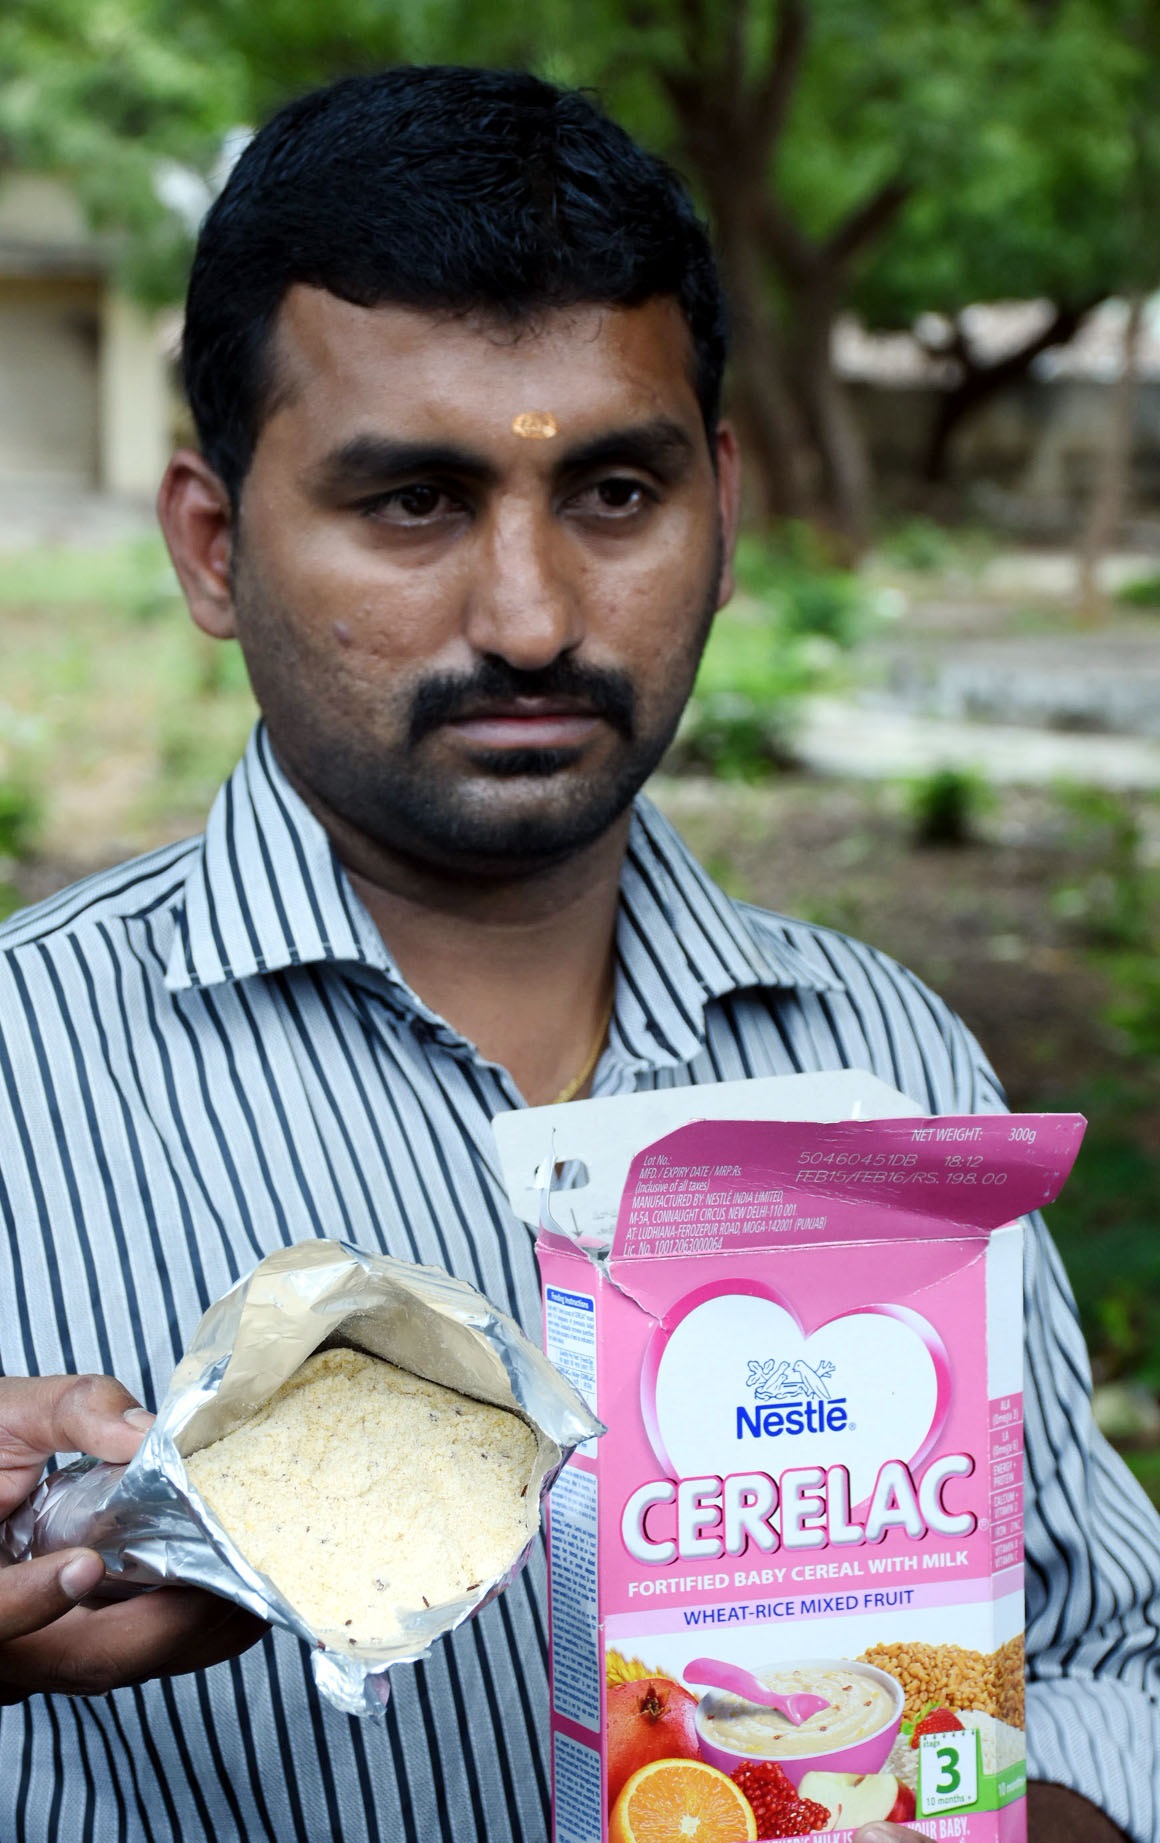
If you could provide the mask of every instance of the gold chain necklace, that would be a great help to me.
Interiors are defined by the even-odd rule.
[[[585,1085],[594,1071],[605,1044],[614,1008],[615,995],[614,991],[604,1012],[596,1038],[589,1054],[580,1072],[565,1085],[549,1104],[556,1105],[571,1101]]]

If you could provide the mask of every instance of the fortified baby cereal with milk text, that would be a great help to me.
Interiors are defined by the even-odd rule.
[[[1077,1152],[1084,1122],[1073,1116],[926,1117],[866,1076],[809,1079],[793,1111],[831,1112],[828,1121],[694,1116],[709,1109],[752,1113],[765,1082],[585,1104],[498,1130],[515,1207],[538,1214],[546,1348],[609,1430],[578,1450],[551,1492],[549,1534],[554,1843],[731,1843],[788,1837],[843,1838],[876,1819],[971,1843],[1020,1843],[1026,1834],[1023,1687],[1021,1217],[1055,1198]]]

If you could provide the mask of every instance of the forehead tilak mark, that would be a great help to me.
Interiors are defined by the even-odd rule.
[[[559,426],[557,420],[550,412],[541,410],[530,410],[518,414],[512,419],[511,430],[514,435],[528,439],[551,439],[559,433]]]

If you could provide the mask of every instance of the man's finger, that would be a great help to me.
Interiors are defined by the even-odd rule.
[[[0,1645],[0,1705],[37,1692],[94,1695],[153,1677],[204,1669],[244,1651],[269,1629],[261,1620],[231,1603],[197,1589],[167,1587],[129,1599],[98,1606],[80,1605],[44,1629]]]
[[[854,1832],[854,1843],[928,1843],[928,1839],[923,1834],[906,1827],[884,1822],[875,1822]]]
[[[198,1588],[165,1587],[113,1605],[85,1608],[83,1646],[96,1669],[120,1681],[139,1681],[157,1674],[180,1674],[206,1668],[249,1647],[267,1631],[266,1623],[233,1603]]]
[[[0,1378],[0,1515],[5,1514],[31,1490],[47,1457],[56,1452],[81,1452],[122,1464],[134,1456],[150,1418],[119,1381],[103,1376],[52,1376],[31,1378]]]
[[[73,1549],[0,1570],[0,1641],[14,1639],[41,1629],[55,1621],[98,1585],[104,1575],[104,1566],[99,1556],[91,1550]]]
[[[148,1597],[158,1615],[165,1615],[170,1631],[162,1630],[160,1619],[151,1637],[153,1655],[166,1655],[168,1670],[175,1674],[206,1669],[249,1648],[269,1631],[267,1622],[234,1603],[196,1588],[167,1587]]]

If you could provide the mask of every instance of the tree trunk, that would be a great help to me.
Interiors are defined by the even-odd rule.
[[[818,512],[822,523],[830,525],[851,561],[861,554],[869,540],[872,505],[871,473],[864,434],[832,362],[835,291],[822,285],[800,295],[793,304],[797,332],[794,373],[796,393],[821,464],[821,491]]]
[[[755,238],[734,200],[715,209],[720,257],[734,319],[737,418],[757,477],[759,509],[771,518],[813,519],[832,531],[849,557],[858,556],[868,540],[871,517],[871,475],[863,436],[832,362],[831,345],[837,287],[826,277],[785,295],[785,329],[780,325]]]
[[[1009,377],[1000,380],[987,369],[967,371],[962,379],[939,397],[927,444],[922,471],[924,483],[934,486],[945,484],[949,476],[952,445],[961,425],[1012,381]]]
[[[783,389],[779,366],[771,355],[771,342],[760,333],[749,337],[738,328],[735,344],[730,406],[740,433],[745,462],[747,500],[760,522],[805,519],[811,514],[814,496],[809,486],[810,457],[794,407]]]
[[[786,356],[754,239],[744,211],[722,175],[714,174],[708,187],[717,231],[717,244],[733,325],[733,407],[742,437],[754,489],[750,495],[760,516],[768,520],[808,518],[812,509],[814,475],[809,436],[787,381]]]
[[[715,226],[726,289],[734,316],[738,417],[760,476],[762,509],[774,517],[821,517],[856,555],[869,533],[870,475],[864,442],[842,388],[832,373],[830,343],[834,314],[851,265],[892,223],[911,189],[901,175],[888,179],[850,211],[823,242],[801,231],[771,182],[774,158],[798,81],[811,18],[807,0],[780,0],[766,67],[751,78],[747,72],[748,0],[691,0],[677,11],[682,24],[682,62],[662,67],[659,74],[675,115],[685,161],[700,180]],[[645,21],[656,22],[659,10],[646,0],[638,0]]]
[[[777,333],[767,315],[751,318],[735,306],[735,332],[732,401],[752,475],[752,500],[759,515],[768,520],[808,518],[815,508],[817,470],[802,419],[785,381],[785,363]]]
[[[1108,617],[1108,601],[1099,581],[1099,566],[1114,541],[1126,509],[1139,371],[1139,346],[1145,303],[1144,290],[1136,289],[1128,298],[1120,372],[1112,387],[1103,442],[1077,560],[1077,598],[1081,618],[1094,624]]]
[[[940,397],[929,435],[922,476],[929,485],[943,484],[949,475],[952,443],[961,426],[990,400],[1025,377],[1036,358],[1046,351],[1069,342],[1097,301],[1090,299],[1077,306],[1058,306],[1049,325],[1020,349],[992,365],[982,367],[974,362],[963,330],[957,326],[953,340],[944,353],[935,348],[935,356],[945,356],[959,363],[962,373],[960,380]]]

